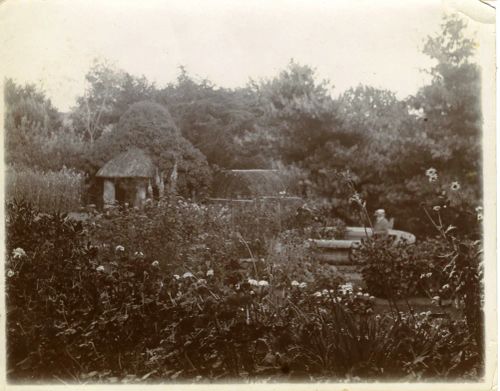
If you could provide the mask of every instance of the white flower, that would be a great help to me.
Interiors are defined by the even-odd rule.
[[[370,297],[369,293],[364,293],[365,298],[366,297]]]
[[[121,252],[125,251],[125,249],[122,245],[118,245],[117,247],[116,245],[115,251],[118,251],[116,252],[121,251]]]
[[[352,283],[347,283],[339,286],[341,294],[346,294],[351,292],[353,291],[353,287]]]
[[[432,272],[430,272],[425,275],[427,278],[433,277],[432,276]]]
[[[363,200],[361,198],[360,194],[356,192],[350,197],[349,202],[350,203],[355,203],[361,205],[363,205]]]
[[[303,289],[307,287],[307,284],[304,282],[303,282],[299,284],[299,288]]]
[[[190,272],[185,272],[182,277],[183,278],[187,278],[194,277],[194,275]]]
[[[259,285],[259,282],[257,280],[253,279],[248,279],[248,282],[250,285],[257,286]]]
[[[176,274],[173,275],[173,276],[176,280],[180,279],[180,276]]]
[[[436,175],[430,175],[432,176],[428,176],[429,182],[434,182],[438,180],[438,176]]]
[[[294,280],[291,282],[292,287],[293,286],[299,286],[300,284],[298,281]]]
[[[101,265],[97,267],[96,270],[96,271],[101,272],[102,272],[106,269],[103,268],[105,267]]]
[[[481,213],[483,211],[483,207],[481,206],[479,206],[475,208],[475,210],[477,213]]]
[[[209,269],[206,274],[207,277],[212,276],[214,276],[214,271],[213,269]]]
[[[267,286],[269,285],[268,281],[262,280],[258,282],[258,285],[261,286]]]
[[[437,212],[440,211],[441,207],[439,206],[435,206],[434,205],[433,210]]]
[[[141,252],[135,252],[134,255],[137,256],[142,257],[144,254]],[[123,251],[122,249],[121,251]]]
[[[159,267],[159,262],[156,260],[152,262],[152,266],[155,267]]]
[[[17,248],[13,250],[13,257],[16,258],[21,258],[26,256],[26,255],[25,251],[21,248]]]
[[[327,289],[324,289],[322,292],[323,295],[327,296],[329,292],[328,291]]]
[[[373,296],[368,297],[372,300],[373,300],[376,298]]]
[[[482,213],[478,213],[477,215],[477,219],[478,221],[482,221],[483,219],[483,215]]]
[[[7,275],[10,279],[10,277],[14,276],[15,272],[13,270],[9,269],[7,272]]]
[[[458,181],[453,181],[450,187],[450,189],[453,191],[458,191],[461,187]]]
[[[431,167],[432,168],[427,169],[426,172],[426,176],[430,177],[433,176],[437,176],[437,171],[436,169]]]
[[[206,284],[207,281],[204,279],[199,279],[198,282],[200,284]]]
[[[321,297],[322,295],[322,293],[318,291],[314,293],[313,296],[317,297]]]
[[[443,291],[444,290],[449,289],[449,284],[446,284],[442,286]]]

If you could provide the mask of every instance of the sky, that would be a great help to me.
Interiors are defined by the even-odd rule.
[[[63,111],[68,111],[85,89],[85,74],[95,59],[105,59],[117,67],[137,76],[143,75],[160,86],[175,81],[180,66],[185,66],[189,73],[199,78],[207,78],[218,86],[232,88],[246,85],[250,78],[257,80],[276,76],[292,60],[315,68],[318,79],[328,79],[334,87],[333,96],[361,84],[392,90],[401,98],[413,94],[430,79],[424,71],[434,64],[422,51],[424,39],[439,32],[442,15],[450,10],[441,1],[329,0],[251,0],[158,1],[148,0],[71,0],[8,0],[0,5],[0,72],[20,83],[35,83],[44,89],[56,107]]]

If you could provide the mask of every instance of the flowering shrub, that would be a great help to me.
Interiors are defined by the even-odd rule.
[[[227,210],[218,206],[206,206],[186,201],[182,198],[170,196],[157,202],[148,201],[143,209],[124,207],[117,207],[108,209],[91,217],[86,226],[93,243],[99,247],[101,252],[109,257],[113,257],[118,246],[127,256],[151,258],[158,261],[162,266],[173,272],[187,268],[197,268],[200,264],[216,265],[222,269],[226,263],[237,259],[238,241],[233,239],[234,234],[230,230],[229,224],[230,218]]]

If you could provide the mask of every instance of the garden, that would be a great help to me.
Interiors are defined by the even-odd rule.
[[[391,92],[361,85],[333,99],[311,68],[293,62],[276,77],[238,89],[217,88],[206,80],[198,81],[181,68],[177,82],[162,88],[120,70],[97,64],[88,72],[89,87],[68,116],[58,112],[43,93],[31,85],[21,86],[8,79],[6,85],[6,297],[7,377],[12,383],[105,383],[328,382],[411,381],[480,381],[484,375],[485,355],[483,230],[481,140],[478,66],[469,60],[475,47],[464,35],[465,23],[457,17],[444,18],[441,33],[427,40],[423,51],[439,63],[431,69],[432,83],[404,101]],[[132,145],[145,151],[155,167],[159,191],[138,206],[121,203],[103,204],[103,183],[96,174],[109,159]],[[349,260],[362,279],[354,281],[336,265],[320,259],[314,240],[344,241],[347,227],[374,228],[373,211],[384,207],[397,228],[416,235],[416,242],[367,235],[349,252]],[[283,188],[267,200],[258,195],[251,203],[239,198],[221,204],[214,196],[214,178],[224,172],[243,169],[280,171]]]

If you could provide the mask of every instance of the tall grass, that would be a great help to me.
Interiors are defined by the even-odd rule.
[[[31,168],[8,167],[6,173],[6,201],[23,200],[31,203],[34,207],[42,212],[68,212],[77,210],[81,205],[81,201],[84,184],[84,175],[70,169],[64,168],[59,171],[43,171]]]

